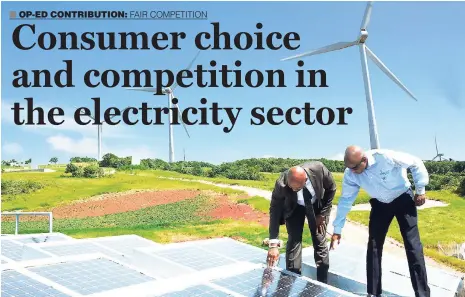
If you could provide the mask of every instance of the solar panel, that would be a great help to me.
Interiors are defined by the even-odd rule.
[[[129,255],[134,253],[134,248],[143,248],[159,246],[161,245],[138,236],[130,235],[123,235],[121,236],[117,236],[105,237],[93,239],[91,241],[112,249],[117,251],[125,255]]]
[[[116,253],[112,251],[88,241],[80,242],[82,241],[74,241],[70,242],[65,242],[62,244],[44,245],[40,245],[40,248],[44,250],[57,256],[68,256],[85,254],[96,253],[101,253],[110,257],[114,257],[116,258],[121,257],[121,254]]]
[[[172,297],[184,297],[189,296],[189,297],[193,296],[204,297],[211,297],[215,296],[218,297],[222,297],[231,296],[231,295],[225,292],[207,285],[196,285],[186,289],[158,295],[153,295],[155,296]]]
[[[198,246],[208,251],[214,252],[223,256],[231,258],[237,261],[247,261],[253,263],[265,263],[266,261],[267,251],[259,248],[229,239],[224,239],[220,240],[215,240],[207,241],[203,244],[199,244]]]
[[[236,262],[232,260],[215,253],[210,252],[207,250],[197,247],[193,245],[189,245],[191,246],[172,248],[168,248],[157,250],[153,250],[151,253],[160,257],[168,259],[168,260],[190,268],[195,270],[200,271],[221,266],[231,264]]]
[[[309,281],[305,279],[286,272],[281,272],[267,268],[263,269],[255,269],[235,276],[213,280],[212,283],[220,286],[239,294],[246,296],[291,296],[312,297],[317,296],[321,297],[344,296],[354,296],[352,294],[328,287],[318,283]]]
[[[7,270],[1,272],[1,281],[2,287],[1,296],[8,297],[46,297],[66,297],[70,295],[65,294],[50,286],[33,279],[19,272],[12,270]]]
[[[155,280],[151,277],[107,259],[101,258],[76,262],[67,262],[27,268],[31,271],[56,283],[81,294],[86,295],[97,293]]]
[[[335,250],[330,252],[330,263],[328,281],[329,285],[354,293],[362,293],[366,292],[366,250],[359,246],[346,244],[340,246]],[[407,260],[387,254],[383,255],[382,268],[382,274],[383,292],[384,296],[409,296],[413,294]],[[458,278],[442,271],[427,266],[428,282],[433,296],[453,296],[457,286]],[[313,255],[313,248],[310,247],[303,250],[304,274],[312,278],[316,278],[316,268]]]
[[[21,261],[39,259],[47,258],[51,257],[51,256],[38,250],[23,244],[19,244],[10,240],[2,238],[1,241],[1,254],[6,257],[14,261]]]

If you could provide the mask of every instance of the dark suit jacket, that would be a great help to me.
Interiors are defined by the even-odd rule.
[[[276,181],[274,189],[271,198],[270,209],[269,238],[272,239],[278,238],[280,225],[284,224],[285,219],[291,216],[297,204],[297,192],[294,192],[287,184],[287,170],[285,170]],[[326,168],[322,162],[318,161],[311,161],[300,165],[306,171],[308,176],[315,191],[318,207],[321,210],[320,215],[329,216],[332,207],[332,203],[336,190],[336,184],[330,171]]]

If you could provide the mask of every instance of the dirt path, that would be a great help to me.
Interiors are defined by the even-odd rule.
[[[353,244],[362,245],[366,246],[368,237],[368,228],[364,225],[346,219],[345,225],[343,229],[343,237],[341,241],[341,249],[344,241]],[[269,200],[271,199],[271,191],[264,190],[245,186],[233,185],[212,182],[204,180],[194,180],[175,178],[166,178],[169,179],[196,182],[212,185],[225,188],[229,188],[244,191],[250,196],[259,196]],[[384,245],[383,252],[406,260],[406,256],[403,244],[390,237],[387,237]],[[462,275],[463,274],[441,263],[437,262],[431,258],[425,257],[426,263],[431,266],[437,267],[458,275]],[[330,223],[328,226],[328,231],[331,235],[333,231],[332,221],[333,223],[336,213],[337,205],[333,205],[330,217]],[[423,205],[420,209],[431,207],[444,206],[431,199],[428,204]],[[353,210],[363,210],[370,211],[369,205],[361,204],[353,207]]]

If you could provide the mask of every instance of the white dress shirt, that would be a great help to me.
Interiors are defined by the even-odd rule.
[[[404,193],[408,192],[413,198],[413,194],[410,189],[411,185],[407,173],[408,167],[411,171],[415,185],[416,194],[425,194],[425,188],[429,181],[429,176],[425,166],[422,160],[410,154],[383,149],[370,150],[365,153],[368,160],[367,166],[363,173],[357,174],[348,169],[345,169],[342,186],[342,191],[337,208],[337,213],[333,223],[334,229],[334,233],[340,234],[345,222],[347,214],[351,209],[354,202],[359,192],[360,188],[364,189],[370,197],[378,200],[383,203],[389,203]]]
[[[305,187],[308,189],[312,196],[311,202],[312,204],[314,203],[316,199],[316,195],[313,187],[309,178],[307,178],[307,181]],[[298,198],[297,203],[303,206],[305,206],[305,204],[303,194],[303,189],[302,189],[296,193]]]

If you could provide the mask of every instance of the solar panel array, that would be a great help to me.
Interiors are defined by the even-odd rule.
[[[345,243],[335,250],[330,252],[330,274],[328,279],[328,283],[333,286],[358,294],[363,294],[366,290],[366,247],[362,246]],[[382,261],[382,272],[383,296],[395,297],[404,296],[415,296],[412,287],[408,265],[406,257],[404,259],[384,253]],[[428,281],[432,296],[454,296],[460,280],[460,278],[445,271],[427,265]],[[303,249],[303,263],[309,266],[309,274],[316,275],[316,267],[313,254],[313,247]]]
[[[265,250],[227,238],[168,244],[159,244],[134,235],[115,236],[90,239],[74,239],[58,233],[1,237],[2,251],[2,296],[93,296],[97,297],[129,296],[133,297],[142,296],[148,297],[163,296],[280,296],[324,297],[335,296],[366,296],[366,287],[363,282],[345,277],[345,275],[356,275],[358,269],[364,265],[364,261],[354,260],[351,256],[360,258],[359,250],[347,250],[346,257],[332,252],[330,285],[322,284],[314,280],[317,275],[299,276],[278,268],[268,269],[265,264],[266,254]],[[312,267],[313,252],[306,251],[303,259],[307,270]]]

